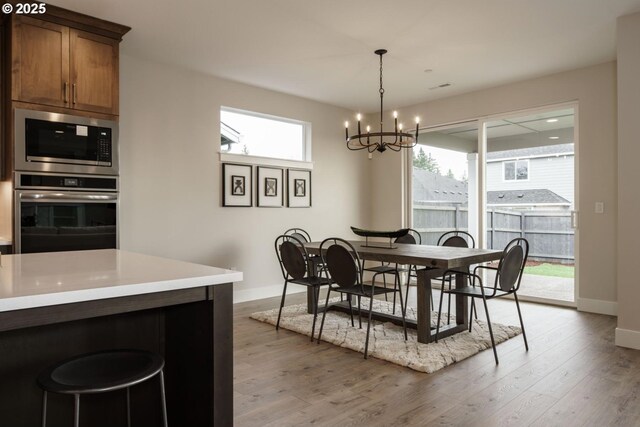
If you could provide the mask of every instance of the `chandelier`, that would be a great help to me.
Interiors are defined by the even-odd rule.
[[[412,148],[418,143],[419,118],[415,117],[416,126],[415,135],[404,131],[402,123],[398,124],[397,111],[393,112],[395,126],[393,131],[384,131],[383,120],[383,97],[384,93],[383,82],[383,55],[387,53],[387,49],[378,49],[374,53],[380,57],[380,85],[379,89],[380,99],[380,123],[379,132],[371,132],[371,127],[367,125],[365,134],[361,130],[361,115],[357,114],[357,134],[349,136],[349,122],[345,122],[345,127],[347,148],[351,150],[358,150],[367,149],[370,154],[374,151],[383,152],[388,148],[394,151],[399,151],[403,148]]]

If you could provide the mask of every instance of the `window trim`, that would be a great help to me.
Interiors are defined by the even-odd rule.
[[[222,162],[227,162],[247,164],[263,166],[270,166],[301,169],[313,169],[314,163],[309,161],[301,161],[268,157],[231,153],[219,152],[219,160]]]
[[[234,113],[291,124],[301,125],[303,130],[302,153],[303,160],[294,160],[274,157],[249,155],[225,152],[218,148],[221,161],[229,161],[274,166],[312,168],[312,125],[310,122],[284,117],[220,105],[219,114],[224,111]],[[220,140],[221,130],[219,118],[218,123],[218,141]]]
[[[530,159],[512,159],[508,160],[502,160],[502,182],[525,182],[530,180]],[[527,166],[527,179],[518,179],[517,170],[517,162],[526,162]],[[507,179],[505,175],[506,163],[514,163],[514,179]]]

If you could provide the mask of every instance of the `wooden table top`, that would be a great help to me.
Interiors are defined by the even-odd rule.
[[[403,264],[407,264],[446,269],[456,268],[500,259],[502,250],[465,248],[437,246],[393,243],[394,248],[370,247],[365,245],[365,241],[349,241],[354,247],[362,259]],[[321,242],[312,242],[304,244],[310,254],[319,254],[319,249]]]

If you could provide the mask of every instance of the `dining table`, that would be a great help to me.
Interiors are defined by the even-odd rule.
[[[364,261],[374,261],[402,265],[417,265],[417,296],[416,319],[406,319],[407,327],[417,329],[417,341],[421,343],[428,343],[435,340],[435,325],[431,326],[432,310],[429,297],[432,279],[440,277],[448,270],[454,270],[465,272],[473,265],[498,260],[502,254],[502,250],[394,243],[387,245],[379,245],[364,241],[356,241],[350,240],[360,259]],[[468,302],[466,297],[453,294],[455,299],[455,324],[444,325],[440,327],[438,338],[442,338],[468,330],[469,326]],[[402,325],[402,317],[391,314],[373,311],[372,316],[375,320]],[[321,241],[316,241],[303,244],[309,254],[320,255]],[[347,301],[333,303],[324,309],[349,312],[349,306]],[[464,274],[454,273],[455,277],[455,287],[461,288],[465,286],[468,278]],[[308,288],[307,297],[308,312],[313,313],[313,290]],[[368,315],[368,310],[363,308],[362,313]]]

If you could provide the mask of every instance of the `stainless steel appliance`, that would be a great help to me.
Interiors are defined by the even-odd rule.
[[[15,190],[14,253],[23,253],[65,251],[114,248],[118,247],[118,177],[87,175],[70,175],[15,172]]]
[[[15,171],[26,171],[83,174],[118,175],[118,127],[117,122],[69,115],[22,109],[15,109]]]

